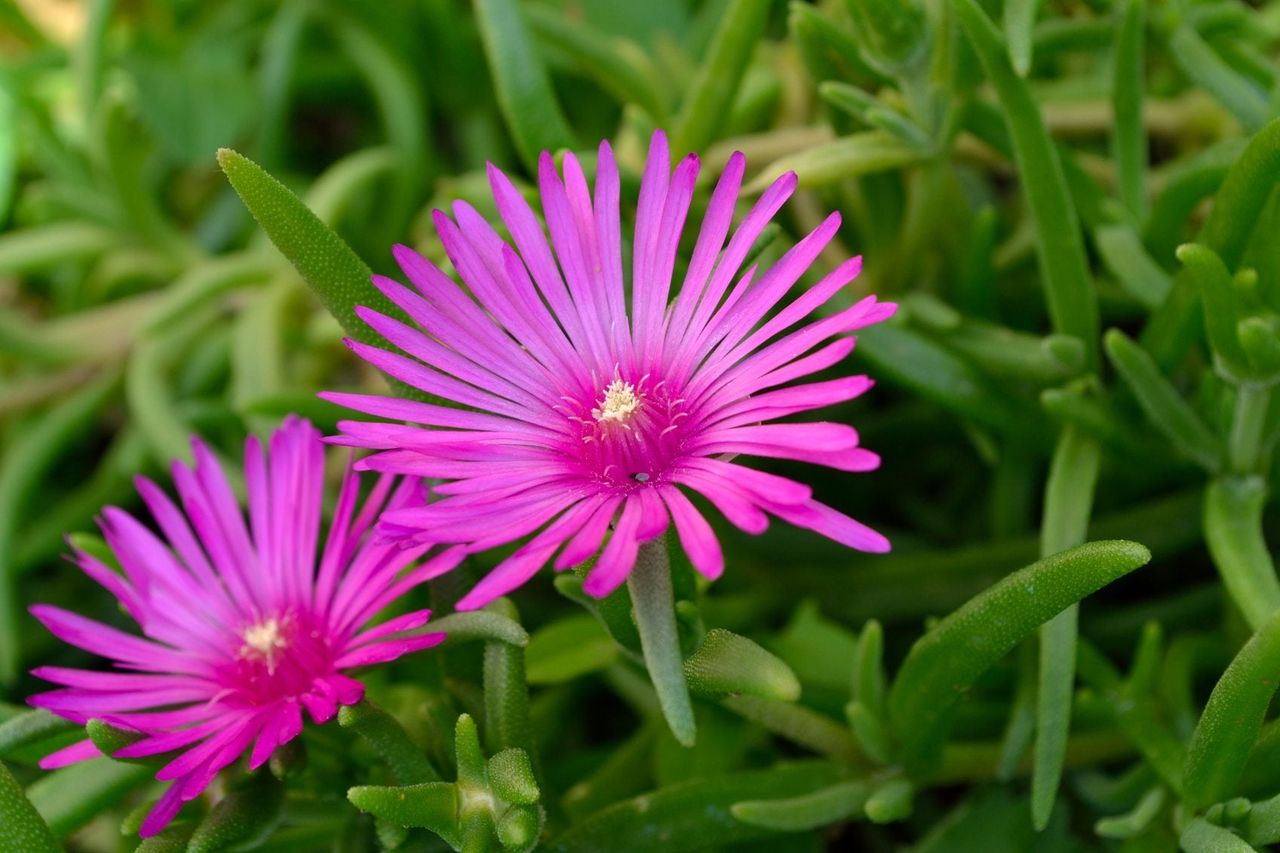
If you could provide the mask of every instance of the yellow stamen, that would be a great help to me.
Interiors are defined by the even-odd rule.
[[[592,410],[592,415],[600,423],[610,422],[621,424],[625,424],[640,405],[640,398],[636,395],[634,386],[630,383],[625,382],[619,378],[614,380],[604,389],[603,398],[598,407]]]

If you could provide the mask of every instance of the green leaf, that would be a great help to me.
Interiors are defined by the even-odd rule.
[[[1035,20],[1039,5],[1039,0],[1005,0],[1002,21],[1005,38],[1007,42],[1010,61],[1017,74],[1022,77],[1027,77],[1031,67]]]
[[[53,771],[34,782],[27,788],[27,796],[44,819],[56,837],[62,839],[91,820],[98,814],[122,801],[129,792],[151,780],[155,768],[138,765],[119,763],[102,757]]]
[[[280,821],[284,794],[283,784],[268,772],[258,772],[247,783],[224,796],[197,827],[189,842],[188,853],[213,853],[229,849],[251,849],[268,836]]]
[[[885,676],[883,660],[884,633],[880,623],[875,620],[868,620],[859,635],[852,676],[851,693],[852,697],[870,712],[879,717],[883,715],[885,694]]]
[[[356,705],[343,706],[338,713],[339,726],[352,729],[371,745],[386,764],[398,782],[405,784],[439,781],[441,777],[418,746],[409,736],[396,719],[366,698]]]
[[[929,43],[925,18],[922,10],[916,3],[902,0],[845,0],[845,6],[852,21],[860,44],[867,58],[883,72],[898,77],[906,76],[921,59]]]
[[[1117,224],[1100,227],[1094,234],[1094,240],[1104,263],[1124,290],[1149,309],[1154,310],[1164,303],[1172,286],[1170,276],[1153,260],[1144,247],[1138,234],[1128,225]]]
[[[1106,334],[1104,344],[1110,359],[1125,382],[1134,394],[1152,426],[1164,433],[1177,450],[1211,472],[1216,471],[1222,466],[1223,445],[1165,378],[1151,356],[1141,347],[1118,330],[1112,329]]]
[[[1263,478],[1256,476],[1219,478],[1209,484],[1205,498],[1203,524],[1206,544],[1228,592],[1253,630],[1261,628],[1280,607],[1280,585],[1270,553],[1262,534],[1263,513],[1267,497],[1267,487]]]
[[[1039,429],[1027,427],[1029,422],[1033,422],[1040,413],[1022,409],[1018,400],[996,390],[970,363],[947,348],[914,330],[896,324],[880,324],[859,333],[857,356],[870,364],[878,378],[882,377],[934,402],[952,412],[1005,433],[1023,436],[1040,434]]]
[[[1232,69],[1199,34],[1190,22],[1182,21],[1168,37],[1168,50],[1175,63],[1192,81],[1215,97],[1250,132],[1259,130],[1272,115],[1265,94],[1246,77]]]
[[[889,720],[908,766],[923,772],[935,765],[951,710],[976,679],[1039,625],[1091,593],[1148,562],[1151,552],[1137,543],[1121,541],[1093,542],[1046,558],[1015,572],[949,615],[913,645],[892,686],[889,697]]]
[[[1070,724],[1074,683],[1078,613],[1073,604],[1044,624],[1040,631],[1039,679],[1036,697],[1036,726],[1033,752],[1032,801],[1033,824],[1039,831],[1046,827],[1051,816],[1064,764]],[[1043,521],[1041,527],[1041,555],[1049,556],[1081,543],[1086,537],[1100,461],[1100,449],[1096,441],[1072,427],[1065,427],[1061,432],[1054,454],[1045,490]]]
[[[523,749],[511,748],[501,751],[490,758],[486,766],[486,772],[489,784],[497,795],[507,802],[523,805],[531,805],[537,803],[541,795],[528,754]]]
[[[338,321],[351,338],[372,346],[384,345],[383,340],[356,315],[355,307],[364,306],[407,323],[409,319],[370,282],[371,270],[337,234],[330,229],[289,190],[252,161],[235,151],[225,148],[218,151],[218,162],[234,189],[271,240],[307,283],[322,304]],[[424,400],[424,394],[393,379],[392,386],[403,396]]]
[[[682,745],[691,746],[696,736],[696,727],[686,681],[675,615],[670,563],[665,536],[640,545],[636,563],[627,579],[627,587],[631,595],[645,664],[659,700],[663,713],[674,736]]]
[[[1240,311],[1231,274],[1219,256],[1206,246],[1192,243],[1179,246],[1177,256],[1198,288],[1203,308],[1206,328],[1210,344],[1227,378],[1237,381],[1251,373],[1237,330],[1240,317]]]
[[[795,171],[800,188],[819,188],[841,183],[864,175],[896,169],[916,163],[924,157],[920,151],[907,146],[890,134],[878,129],[848,135],[783,157],[767,165],[744,188],[744,194],[763,192],[779,175]]]
[[[100,255],[117,244],[118,238],[109,230],[82,222],[64,221],[0,234],[0,273],[16,275],[39,271],[55,265],[91,259]]]
[[[849,781],[823,788],[808,794],[783,799],[746,801],[733,804],[730,810],[733,817],[744,823],[781,832],[794,832],[820,828],[845,821],[860,815],[870,791],[868,784],[863,781]]]
[[[721,700],[721,704],[730,710],[780,736],[814,751],[852,765],[866,763],[847,727],[826,716],[803,705],[750,695],[730,695]]]
[[[533,729],[529,714],[529,696],[525,670],[525,653],[522,647],[504,642],[491,640],[485,644],[483,671],[485,709],[484,726],[486,743],[491,754],[513,746],[534,755]],[[519,614],[509,599],[501,598],[489,604],[486,609],[518,624]]]
[[[1264,623],[1232,660],[1215,686],[1191,738],[1184,770],[1183,803],[1193,813],[1233,795],[1252,748],[1258,737],[1268,707],[1277,689],[1276,673],[1280,671],[1280,613]]]
[[[699,151],[714,140],[725,124],[757,43],[763,34],[770,6],[769,0],[738,0],[725,9],[701,63],[681,102],[681,106],[672,126],[672,148],[676,155]]]
[[[1267,800],[1255,803],[1249,813],[1245,827],[1245,835],[1251,845],[1258,846],[1273,844],[1280,842],[1280,794]]]
[[[523,648],[529,645],[530,637],[518,622],[501,613],[490,611],[453,612],[443,617],[430,621],[429,626],[430,632],[446,633],[447,642],[467,642],[477,640],[489,642],[500,642],[517,647]]]
[[[41,750],[46,753],[62,746],[69,745],[68,734],[80,739],[79,729],[71,722],[42,709],[36,709],[19,713],[0,724],[0,759],[12,760],[19,755],[24,755],[33,750]]]
[[[603,628],[597,619],[587,614],[579,614],[560,619],[537,630],[532,637],[526,654],[527,676],[530,685],[537,685],[562,683],[605,668],[617,658],[618,646]]]
[[[1237,267],[1276,184],[1280,177],[1280,119],[1274,119],[1255,134],[1232,164],[1219,190],[1214,204],[1195,241],[1215,251],[1229,270]],[[1195,329],[1198,304],[1196,284],[1185,271],[1177,276],[1169,298],[1144,329],[1143,342],[1159,364],[1168,370],[1177,363],[1197,334]]]
[[[498,104],[517,149],[527,169],[535,174],[540,152],[576,148],[574,136],[555,97],[550,81],[525,24],[520,6],[515,0],[475,0],[474,9],[489,67],[493,77]]]
[[[913,804],[914,788],[910,782],[900,778],[886,781],[874,789],[864,804],[864,809],[869,820],[877,824],[885,824],[901,821],[910,816]]]
[[[398,826],[426,828],[439,835],[457,849],[457,836],[456,832],[458,797],[455,784],[442,782],[429,782],[399,787],[381,786],[359,786],[348,789],[347,798],[356,808]]]
[[[1145,831],[1155,819],[1163,807],[1166,798],[1164,787],[1154,787],[1147,792],[1131,811],[1125,814],[1099,819],[1095,825],[1095,831],[1100,837],[1121,840],[1134,837]]]
[[[1112,57],[1111,95],[1114,120],[1111,136],[1111,149],[1117,172],[1117,188],[1121,199],[1137,222],[1143,222],[1147,212],[1146,180],[1148,161],[1148,143],[1143,115],[1145,71],[1144,59],[1145,19],[1144,0],[1125,0],[1117,4],[1120,20],[1114,43]]]
[[[60,853],[61,849],[49,828],[24,793],[22,788],[6,767],[0,762],[0,853]]]
[[[1097,304],[1075,212],[1058,156],[1030,89],[1012,67],[997,30],[975,0],[956,0],[953,10],[999,96],[1012,139],[1019,177],[1037,234],[1036,250],[1051,317],[1056,331],[1079,338],[1087,346],[1087,364],[1096,365],[1095,343],[1099,333]]]
[[[114,371],[110,371],[72,394],[62,399],[37,419],[28,423],[17,437],[8,444],[0,464],[0,505],[7,508],[0,516],[0,685],[11,685],[18,675],[22,635],[14,568],[11,564],[18,527],[27,520],[18,507],[33,507],[38,503],[31,498],[49,470],[68,446],[81,437],[94,423],[101,409],[112,397],[118,386],[118,377]]]
[[[729,693],[747,694],[785,701],[795,701],[800,697],[801,687],[795,673],[780,659],[749,639],[723,629],[715,628],[707,632],[698,648],[684,663],[684,672],[690,688],[695,694],[713,696]]]
[[[818,90],[821,97],[833,106],[857,118],[864,123],[892,134],[904,144],[925,151],[930,149],[932,141],[924,130],[909,117],[885,104],[861,89],[839,81],[831,80],[819,84]]]
[[[108,756],[112,756],[116,752],[146,737],[140,732],[133,732],[118,728],[98,719],[90,719],[85,727],[85,732],[100,752]],[[132,763],[155,764],[160,756],[150,756],[145,759],[134,759]],[[114,759],[128,762],[132,760],[126,759]]]
[[[523,7],[531,29],[544,42],[564,52],[589,76],[622,103],[634,103],[644,109],[659,127],[667,123],[666,99],[658,78],[658,73],[648,55],[629,39],[616,37],[596,30],[583,21],[571,19],[548,7],[529,5]]]
[[[799,796],[838,782],[843,772],[830,762],[810,761],[785,764],[766,770],[751,770],[674,785],[612,805],[577,823],[546,846],[548,853],[593,853],[603,850],[625,853],[660,849],[667,853],[689,853],[733,845],[771,836],[774,831],[736,820],[730,811],[734,804],[745,801]]]
[[[1182,850],[1186,853],[1256,853],[1255,849],[1238,836],[1226,828],[1212,824],[1201,818],[1195,818],[1186,825],[1182,832],[1179,841]]]

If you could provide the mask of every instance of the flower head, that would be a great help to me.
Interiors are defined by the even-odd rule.
[[[402,510],[424,501],[419,481],[382,476],[358,512],[358,479],[348,467],[323,547],[318,550],[324,489],[325,448],[317,429],[292,416],[273,434],[268,453],[254,437],[247,440],[244,471],[248,495],[248,524],[218,462],[202,443],[194,440],[195,468],[176,463],[172,471],[182,509],[151,481],[139,477],[137,487],[160,531],[160,537],[120,508],[106,507],[98,524],[123,573],[79,549],[73,559],[87,574],[114,595],[142,632],[140,637],[48,604],[32,606],[31,613],[63,641],[113,661],[115,670],[102,672],[48,666],[33,674],[62,688],[32,696],[29,702],[82,725],[93,717],[144,735],[115,756],[138,757],[180,752],[157,772],[157,779],[174,782],[142,825],[144,837],[162,830],[185,802],[199,795],[218,772],[251,747],[249,766],[255,769],[302,730],[304,710],[317,724],[333,718],[339,706],[359,702],[365,688],[345,672],[440,643],[444,635],[419,632],[431,613],[417,610],[367,628],[372,617],[411,588],[455,566],[462,549],[452,549],[415,565],[430,546],[402,547],[370,532],[379,509]],[[101,754],[87,739],[45,758],[42,767],[59,767]]]
[[[775,423],[781,418],[855,398],[873,384],[865,375],[792,384],[844,360],[854,345],[846,333],[891,316],[896,306],[869,297],[820,319],[809,319],[859,274],[860,258],[852,258],[775,311],[834,235],[841,221],[834,213],[766,271],[742,268],[756,239],[797,185],[794,173],[782,176],[762,195],[736,230],[731,227],[745,165],[741,153],[731,156],[711,196],[683,281],[672,299],[673,272],[700,162],[691,154],[671,172],[666,138],[659,132],[653,138],[638,200],[629,289],[623,271],[618,169],[608,143],[601,143],[593,195],[574,155],[565,156],[563,180],[546,152],[540,160],[539,187],[550,244],[535,213],[506,176],[490,167],[492,191],[514,249],[470,205],[455,203],[453,220],[437,211],[434,224],[466,290],[412,250],[398,245],[393,254],[417,291],[376,275],[373,283],[421,327],[416,329],[366,308],[359,315],[401,353],[349,342],[359,355],[388,374],[462,408],[354,394],[323,395],[356,411],[424,426],[345,421],[338,442],[380,451],[359,463],[373,469],[442,479],[439,501],[384,514],[383,529],[424,542],[456,543],[476,551],[535,534],[473,589],[458,606],[477,607],[523,583],[552,558],[560,570],[600,554],[586,582],[587,592],[604,596],[627,578],[641,542],[658,537],[672,523],[695,568],[711,579],[723,572],[722,551],[707,521],[687,495],[700,494],[737,527],[758,535],[772,515],[860,550],[888,550],[885,537],[814,499],[809,486],[732,461],[750,455],[811,462],[848,472],[878,467],[878,455],[860,447],[855,429],[838,423]]]

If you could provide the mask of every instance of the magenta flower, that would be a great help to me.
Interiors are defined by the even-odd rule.
[[[357,515],[358,479],[348,467],[323,549],[317,559],[324,487],[325,455],[320,433],[306,421],[291,417],[273,434],[268,455],[254,437],[246,442],[245,471],[249,501],[248,525],[217,461],[202,443],[194,440],[195,470],[176,462],[172,470],[182,510],[153,482],[139,477],[137,486],[164,539],[119,508],[106,507],[98,524],[124,575],[88,553],[76,551],[75,562],[117,598],[145,635],[145,639],[50,605],[33,605],[31,613],[62,641],[111,660],[118,671],[98,672],[58,667],[39,667],[34,674],[63,688],[32,696],[29,702],[82,725],[93,717],[145,735],[115,756],[140,757],[180,751],[155,777],[173,782],[141,827],[143,837],[162,831],[185,802],[199,796],[216,774],[252,745],[249,766],[257,769],[280,746],[300,734],[304,709],[317,724],[333,718],[339,706],[359,702],[365,688],[345,671],[438,644],[444,635],[416,632],[429,620],[429,610],[410,612],[369,628],[366,623],[407,590],[457,565],[462,549],[450,549],[410,569],[430,545],[403,548],[369,532],[381,507],[397,511],[423,502],[419,481],[382,476]],[[44,758],[40,766],[52,769],[100,755],[87,739]]]
[[[712,579],[723,572],[722,552],[709,524],[685,492],[698,493],[741,530],[759,535],[772,515],[864,552],[888,551],[885,536],[813,499],[809,486],[730,461],[740,454],[806,461],[845,471],[871,471],[880,463],[851,426],[834,423],[775,423],[780,418],[852,399],[873,385],[865,375],[791,385],[846,358],[855,342],[844,334],[889,317],[897,307],[869,297],[819,320],[807,319],[858,275],[861,258],[850,259],[774,313],[775,309],[834,236],[841,221],[834,213],[766,272],[741,268],[755,240],[797,185],[794,173],[782,176],[763,194],[727,242],[746,160],[733,154],[714,190],[680,289],[670,298],[679,245],[700,162],[691,154],[670,173],[667,139],[660,131],[653,138],[638,200],[628,311],[619,210],[619,175],[609,144],[601,143],[593,198],[578,160],[566,154],[563,182],[546,152],[540,160],[539,185],[550,244],[535,213],[504,174],[490,166],[490,185],[514,249],[467,203],[455,203],[456,222],[436,211],[438,234],[467,291],[411,249],[398,245],[393,253],[418,292],[376,275],[374,284],[422,328],[412,328],[369,309],[359,315],[403,355],[349,341],[360,356],[392,377],[465,408],[340,392],[322,396],[366,414],[429,426],[343,421],[338,442],[381,451],[358,464],[377,470],[441,479],[440,501],[384,513],[382,529],[426,543],[457,543],[475,552],[534,534],[459,602],[462,609],[478,607],[524,583],[554,556],[560,570],[599,554],[585,589],[601,597],[625,581],[641,544],[673,526],[695,569]]]

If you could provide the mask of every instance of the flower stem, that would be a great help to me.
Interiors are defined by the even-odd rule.
[[[1238,473],[1252,473],[1257,469],[1261,450],[1262,437],[1271,396],[1271,388],[1245,383],[1238,387],[1235,410],[1228,439],[1228,451],[1231,468]]]
[[[1262,514],[1266,499],[1266,483],[1260,476],[1221,478],[1212,482],[1207,490],[1204,511],[1204,533],[1211,557],[1221,576],[1228,592],[1253,629],[1257,630],[1280,605],[1280,584],[1262,533]]]
[[[666,536],[641,544],[634,569],[627,580],[634,607],[644,660],[664,715],[673,734],[682,745],[692,746],[695,739],[695,722],[685,679],[676,621]]]

